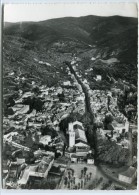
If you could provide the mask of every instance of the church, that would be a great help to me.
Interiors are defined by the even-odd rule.
[[[84,160],[87,156],[88,153],[90,149],[90,147],[87,142],[87,138],[86,137],[84,128],[81,122],[77,121],[74,122],[70,122],[68,125],[69,142],[69,150],[71,155],[69,156],[72,156],[73,152],[75,157],[75,154],[78,160],[79,161],[80,161]]]

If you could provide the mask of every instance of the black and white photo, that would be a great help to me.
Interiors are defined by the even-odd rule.
[[[3,85],[3,111],[2,115],[3,119],[2,140],[2,181],[3,189],[22,189],[85,190],[137,190],[137,141],[138,137],[137,126],[138,117],[137,106],[137,87],[138,79],[137,56],[138,26],[137,7],[136,3],[87,4],[68,4],[5,4],[3,10],[2,53]]]

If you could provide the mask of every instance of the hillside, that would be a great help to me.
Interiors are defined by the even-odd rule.
[[[121,78],[125,80],[129,80],[136,85],[137,81],[137,18],[132,18],[117,16],[108,17],[90,16],[76,18],[69,17],[54,19],[38,22],[8,23],[6,23],[3,34],[4,40],[4,45],[3,61],[4,71],[11,70],[18,70],[20,66],[21,71],[34,74],[39,77],[40,80],[47,83],[51,83],[53,77],[56,82],[65,75],[61,68],[65,60],[71,60],[74,53],[81,58],[80,68],[85,70],[88,67],[96,66],[99,72],[105,72],[109,71],[111,75],[117,78]],[[37,61],[42,61],[50,63],[53,66],[49,67],[43,64],[41,66]],[[108,59],[110,62],[114,57],[117,61],[114,63],[107,63]],[[91,57],[95,57],[96,61],[90,61]],[[60,72],[58,77],[58,74],[51,76],[55,72]]]

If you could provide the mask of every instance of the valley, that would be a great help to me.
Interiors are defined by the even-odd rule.
[[[3,184],[4,188],[17,189],[103,189],[136,189],[137,135],[137,23],[137,19],[118,16],[105,17],[93,16],[86,16],[77,18],[70,17],[48,20],[40,22],[18,23],[5,25],[4,34],[3,50]],[[126,175],[129,179],[127,172],[133,173],[132,182],[122,178]],[[95,174],[92,170],[96,170],[99,174]]]

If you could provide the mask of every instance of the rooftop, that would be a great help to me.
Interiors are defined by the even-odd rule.
[[[80,140],[84,140],[82,141],[87,142],[86,136],[84,131],[80,129],[76,129],[75,132],[75,139],[78,140],[76,139]]]
[[[127,177],[132,177],[137,170],[135,170],[137,169],[131,166],[127,169],[127,170],[119,174]]]

